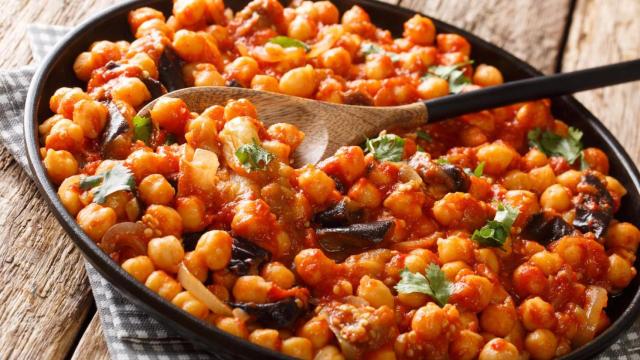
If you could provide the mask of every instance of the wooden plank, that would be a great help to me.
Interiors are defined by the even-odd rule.
[[[80,254],[73,245],[38,194],[34,185],[4,148],[0,146],[0,239],[0,309],[0,358],[28,359],[33,358],[57,359],[66,357],[74,343],[90,308],[91,296]],[[10,68],[29,64],[32,60],[26,33],[27,24],[34,23],[72,25],[91,13],[112,3],[108,0],[88,0],[79,2],[51,1],[44,6],[41,1],[4,1],[0,16],[0,53],[6,54],[0,58],[0,68]]]
[[[469,31],[497,45],[502,47],[546,73],[552,73],[555,69],[556,60],[561,50],[562,37],[570,6],[570,0],[541,1],[537,0],[477,0],[471,1],[431,0],[401,0],[401,5],[445,21]]]
[[[99,317],[95,313],[89,325],[84,332],[84,334],[73,353],[71,360],[83,360],[87,359],[100,360],[108,360],[109,356],[102,329]]]
[[[640,58],[640,23],[638,19],[640,12],[640,3],[636,0],[619,0],[614,3],[606,0],[578,0],[568,38],[562,65],[563,71],[567,71]],[[640,109],[640,83],[634,83],[622,85],[577,94],[577,98],[600,119],[622,144],[635,162],[640,163],[640,128],[637,122]]]

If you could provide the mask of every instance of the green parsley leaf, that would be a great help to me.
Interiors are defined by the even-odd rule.
[[[79,185],[81,189],[86,190],[92,189],[93,197],[93,201],[99,204],[103,204],[108,196],[119,191],[134,191],[135,187],[135,180],[131,171],[121,164],[117,164],[110,170],[102,174],[86,177],[80,181]]]
[[[422,130],[417,130],[416,133],[417,138],[424,140],[430,143],[433,141],[432,137],[426,132]]]
[[[383,53],[384,51],[381,47],[371,43],[364,43],[363,45],[362,43],[360,50],[361,52],[365,57],[369,55],[374,54]]]
[[[279,45],[284,48],[291,47],[297,47],[302,48],[306,51],[304,52],[308,52],[311,50],[309,46],[305,43],[296,39],[291,38],[286,36],[277,36],[268,40],[269,43],[273,43]]]
[[[436,164],[441,165],[451,164],[449,160],[447,158],[441,157],[435,160]]]
[[[590,167],[589,163],[586,160],[584,156],[584,152],[581,152],[580,155],[580,169],[581,171],[588,170]]]
[[[528,132],[529,145],[537,148],[548,156],[563,156],[571,165],[581,156],[581,152],[583,148],[581,141],[583,134],[581,130],[571,127],[570,126],[567,137],[563,137],[549,131],[543,131],[539,128],[534,129]]]
[[[449,83],[449,89],[450,93],[456,94],[462,91],[465,86],[471,83],[471,81],[464,73],[460,68],[461,68],[472,63],[472,61],[468,61],[457,64],[446,66],[434,66],[430,67],[427,74],[423,78],[423,79],[431,77],[438,77],[448,81]]]
[[[143,141],[147,146],[151,137],[152,127],[151,119],[147,117],[137,115],[133,118],[134,132],[134,139]]]
[[[245,144],[239,147],[235,153],[236,157],[244,167],[250,171],[261,170],[265,170],[268,164],[274,159],[274,155],[265,150],[254,138],[253,144]]]
[[[422,147],[419,145],[417,145],[417,152],[426,152],[426,150]]]
[[[472,236],[472,239],[482,245],[492,247],[502,247],[510,233],[511,227],[519,214],[519,209],[511,206],[507,204],[499,203],[497,209],[494,219],[487,222],[487,224],[480,229],[475,230]]]
[[[403,270],[400,275],[401,279],[395,287],[398,293],[422,293],[429,296],[442,307],[447,303],[451,293],[452,285],[446,278],[444,273],[437,264],[431,263],[426,269],[426,276],[419,273],[413,273],[406,269]]]
[[[483,171],[485,166],[485,162],[483,161],[479,163],[473,171],[471,169],[467,168],[464,169],[467,174],[471,176],[480,177],[483,175]]]
[[[397,162],[402,160],[404,149],[405,140],[398,136],[385,134],[373,139],[367,139],[365,146],[367,153],[372,153],[377,160]]]

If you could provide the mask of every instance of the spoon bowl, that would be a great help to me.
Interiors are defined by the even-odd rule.
[[[412,127],[427,123],[427,111],[424,103],[420,102],[407,105],[383,108],[349,105],[335,104],[274,93],[242,88],[211,86],[180,89],[164,95],[146,105],[139,111],[137,115],[149,117],[150,111],[158,100],[163,97],[179,98],[183,100],[191,111],[200,113],[211,105],[224,105],[228,100],[245,98],[251,101],[256,107],[259,119],[267,125],[278,123],[289,123],[296,126],[305,134],[305,138],[294,154],[294,165],[299,166],[309,163],[313,164],[331,155],[341,146],[352,144],[359,144],[365,141],[367,137],[374,136],[383,129],[391,127]]]

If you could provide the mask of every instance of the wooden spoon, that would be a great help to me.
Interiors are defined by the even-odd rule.
[[[640,59],[621,63],[572,72],[532,78],[510,82],[497,86],[489,87],[464,93],[406,105],[390,107],[373,107],[335,104],[274,93],[234,87],[197,87],[181,89],[162,96],[183,99],[191,111],[201,112],[211,105],[224,104],[227,100],[244,98],[248,99],[256,106],[259,119],[268,125],[285,122],[295,125],[306,134],[305,139],[295,153],[295,164],[315,163],[334,153],[340,146],[362,143],[367,136],[374,136],[383,129],[393,127],[413,127],[424,124],[428,121],[438,121],[468,113],[530,100],[552,97],[636,80],[640,80]],[[139,111],[138,115],[147,116],[157,99],[148,104]]]

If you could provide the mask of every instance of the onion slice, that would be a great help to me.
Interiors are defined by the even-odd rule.
[[[206,305],[215,314],[227,316],[232,316],[232,309],[219,299],[204,286],[187,268],[182,262],[179,266],[177,276],[181,285],[195,297]]]
[[[111,226],[105,233],[98,245],[108,254],[122,250],[126,248],[131,249],[136,256],[141,255],[146,255],[147,251],[147,243],[148,241],[145,236],[145,231],[146,227],[141,223],[127,222],[122,222]]]
[[[594,338],[600,318],[602,310],[607,306],[607,292],[604,288],[597,286],[589,286],[586,290],[586,296],[587,302],[585,307],[586,313],[586,322],[583,326],[579,327],[577,335],[573,340],[574,343],[579,346],[588,342]]]

